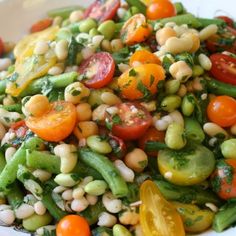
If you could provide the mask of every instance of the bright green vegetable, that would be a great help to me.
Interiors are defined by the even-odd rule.
[[[216,214],[213,221],[213,229],[217,232],[221,232],[225,229],[229,227],[234,223],[236,222],[236,203],[234,202],[230,203],[229,203],[223,206]]]
[[[54,17],[59,16],[60,16],[64,19],[68,18],[70,16],[71,12],[78,10],[83,10],[83,8],[77,5],[76,6],[72,6],[60,8],[51,10],[47,12],[47,15],[54,18]]]
[[[39,215],[35,214],[25,219],[23,219],[22,224],[25,229],[29,231],[35,231],[39,228],[46,225],[50,224],[50,223],[53,219],[51,215],[48,213],[43,214],[45,215]]]
[[[114,225],[112,229],[113,231],[113,235],[116,236],[132,236],[132,235],[127,228],[120,224],[115,224],[117,225]]]
[[[98,33],[99,31],[103,36],[104,34],[105,39],[110,40],[112,39],[115,33],[116,27],[116,25],[114,21],[110,20],[106,21],[105,21],[99,25],[98,29]]]
[[[92,230],[92,235],[95,236],[113,236],[112,229],[111,229],[107,227],[101,226],[102,227],[98,227]]]
[[[57,33],[57,40],[63,40],[61,39],[65,40],[70,41],[73,35],[72,34],[69,29],[65,28],[61,28]]]
[[[15,103],[17,104],[7,105],[0,105],[0,108],[4,108],[3,109],[8,111],[11,112],[15,112],[22,113],[22,108],[21,104]]]
[[[97,24],[95,20],[90,18],[88,18],[80,22],[79,27],[79,31],[83,33],[89,33],[90,30],[97,27]]]
[[[97,196],[101,195],[105,193],[107,187],[108,187],[105,181],[101,180],[96,180],[92,181],[85,185],[84,189],[87,194],[88,192],[88,194]]]
[[[103,138],[97,135],[93,135],[93,136],[88,137],[86,142],[89,148],[90,147],[93,151],[103,154],[107,154],[111,152],[112,152],[112,148],[108,142],[108,141],[101,139]]]
[[[34,150],[39,150],[43,148],[44,146],[44,142],[41,138],[37,137],[30,137],[32,138],[28,138],[25,142],[25,146],[27,149]]]
[[[198,143],[202,143],[204,141],[205,137],[205,135],[201,126],[195,119],[189,118],[185,118],[184,122],[185,126],[185,130],[186,138],[189,140],[191,140]]]
[[[80,181],[80,177],[76,173],[72,173],[66,174],[61,173],[57,175],[54,179],[54,180],[58,185],[66,187],[72,187],[76,185]]]
[[[181,107],[182,113],[186,116],[191,116],[194,111],[195,106],[195,102],[193,98],[192,100],[192,96],[187,94],[188,95],[185,95],[182,101]]]
[[[97,29],[96,28],[92,28],[91,30],[90,28],[89,34],[92,38],[93,37],[97,35],[99,35],[99,33]]]
[[[149,152],[162,150],[163,149],[167,148],[167,145],[165,143],[154,141],[148,141],[145,146],[145,151]]]
[[[0,174],[4,168],[6,164],[6,162],[4,154],[0,151]]]
[[[178,108],[181,104],[181,97],[180,97],[177,95],[171,95],[167,96],[162,100],[161,105],[162,110],[166,111],[171,112]]]
[[[204,74],[204,69],[199,65],[194,65],[192,69],[193,73],[194,74],[191,76],[196,77],[200,76]]]
[[[4,80],[0,80],[0,95],[3,94],[5,94],[6,85],[7,83],[7,79],[2,79]]]
[[[141,13],[145,15],[146,13],[146,8],[145,4],[144,4],[139,0],[126,0],[126,1],[130,6],[134,6],[138,8]]]
[[[170,80],[166,82],[165,85],[165,92],[168,94],[175,94],[179,89],[180,85],[180,81],[178,80]]]
[[[221,151],[223,155],[225,158],[236,159],[236,140],[235,138],[233,139],[229,139],[225,141],[221,144]]]
[[[174,3],[174,4],[176,11],[177,15],[184,14],[186,13],[186,10],[181,2],[178,2]]]
[[[79,149],[79,159],[81,159],[84,163],[93,168],[97,170],[103,177],[108,184],[113,194],[117,197],[123,197],[127,196],[128,192],[127,184],[126,183],[112,163],[108,158],[102,155],[93,152],[88,149]]]
[[[7,198],[8,202],[12,207],[14,209],[20,206],[23,201],[24,196],[24,192],[23,194],[22,190],[19,185],[19,182],[15,181],[11,186],[7,193]]]
[[[197,18],[197,19],[200,23],[202,28],[203,28],[209,25],[214,24],[218,26],[224,26],[226,23],[221,19],[213,19],[201,18]]]

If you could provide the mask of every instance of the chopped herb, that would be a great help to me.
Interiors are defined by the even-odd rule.
[[[15,82],[19,76],[20,75],[16,72],[14,72],[9,78],[8,76],[8,80],[12,82]]]
[[[49,81],[48,77],[47,79],[43,80],[41,91],[43,95],[47,96],[53,89],[53,84]]]
[[[63,110],[64,108],[64,106],[62,105],[57,105],[55,108],[56,112],[57,110],[58,112]]]
[[[194,64],[194,60],[192,55],[190,53],[186,52],[176,55],[175,60],[178,61],[183,61],[185,62],[192,68]]]
[[[164,56],[162,63],[162,65],[167,73],[168,71],[169,73],[169,69],[172,64],[172,62],[168,56]]]
[[[152,96],[151,92],[150,92],[142,82],[143,81],[139,80],[137,86],[137,88],[143,95],[142,99],[145,101],[151,100],[150,99]]]
[[[131,69],[129,72],[129,76],[131,76],[135,77],[137,75],[137,71],[136,73],[135,69]]]
[[[150,82],[149,86],[151,87],[152,86],[154,81],[155,81],[155,78],[152,74],[150,77]]]
[[[81,91],[74,89],[71,91],[71,95],[73,96],[77,96],[81,94]]]
[[[130,53],[130,51],[128,47],[125,47],[123,48],[117,52],[113,53],[112,56],[116,63],[116,64],[125,63],[129,61]]]
[[[80,179],[80,178],[79,174],[73,173],[69,175],[71,176],[71,178],[75,181],[81,180]]]
[[[148,163],[147,160],[142,160],[144,161],[139,161],[138,163],[141,168],[145,168],[146,167]]]
[[[122,121],[119,115],[117,114],[116,114],[112,117],[112,121],[113,125],[121,124],[122,122]]]

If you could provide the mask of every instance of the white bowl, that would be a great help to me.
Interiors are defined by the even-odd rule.
[[[5,40],[12,41],[16,41],[20,39],[23,35],[27,34],[31,24],[45,16],[47,11],[50,9],[53,9],[65,6],[76,5],[86,6],[94,0],[29,0],[0,0],[0,36]],[[191,0],[182,0],[182,1],[188,10],[193,13],[203,17],[212,17],[216,15],[225,14],[232,17],[236,17],[236,7],[235,0]],[[206,232],[198,236],[236,236],[236,228],[231,228],[223,233],[218,233],[211,231]],[[27,236],[27,234],[17,232],[10,228],[6,227],[0,227],[0,236]]]

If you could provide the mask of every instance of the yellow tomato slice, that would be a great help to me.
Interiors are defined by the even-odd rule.
[[[147,180],[141,185],[140,192],[140,197],[142,203],[140,207],[140,221],[144,235],[161,236],[184,236],[185,232],[183,224],[181,217],[178,213],[173,205],[164,199],[154,182]]]

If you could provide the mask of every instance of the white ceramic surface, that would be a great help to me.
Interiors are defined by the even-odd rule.
[[[46,15],[47,10],[65,6],[75,5],[77,4],[86,6],[94,0],[0,0],[0,36],[4,38],[4,40],[12,40],[14,41],[20,38],[27,33],[27,31],[33,22],[42,17]],[[217,15],[224,14],[236,18],[236,0],[179,0],[182,1],[188,10],[193,13],[203,17],[212,17]],[[200,236],[236,236],[236,228],[232,228],[220,234],[213,232],[206,232]],[[28,236],[25,234],[20,233],[11,229],[4,227],[0,227],[0,236]]]

